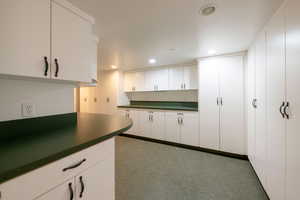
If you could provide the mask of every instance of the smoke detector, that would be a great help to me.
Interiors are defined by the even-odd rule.
[[[205,5],[200,8],[199,13],[201,15],[206,16],[213,15],[211,14],[215,13],[216,9],[217,9],[217,5],[215,3],[211,2],[212,3],[206,3]]]

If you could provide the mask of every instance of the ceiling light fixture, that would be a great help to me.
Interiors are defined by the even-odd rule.
[[[156,59],[152,58],[150,59],[149,60],[150,65],[151,64],[155,64],[157,62]]]
[[[117,66],[113,65],[111,65],[112,70],[113,69],[117,69]]]
[[[207,16],[211,15],[216,12],[217,7],[215,3],[209,3],[207,4],[200,8],[202,9],[199,10],[199,14],[204,15],[202,16]]]

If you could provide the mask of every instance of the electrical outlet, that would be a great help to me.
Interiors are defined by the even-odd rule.
[[[31,103],[23,103],[22,106],[22,116],[25,117],[31,117],[35,116],[35,105]]]

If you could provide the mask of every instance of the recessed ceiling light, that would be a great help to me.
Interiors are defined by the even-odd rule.
[[[200,8],[202,9],[199,10],[199,14],[204,15],[202,16],[207,16],[211,15],[216,11],[217,7],[214,3],[209,3],[211,4],[207,4]]]
[[[157,62],[156,59],[152,58],[150,59],[149,60],[150,65],[151,64],[155,64]]]
[[[117,66],[113,65],[111,65],[112,70],[113,69],[117,69]]]
[[[212,55],[216,54],[216,50],[212,49],[208,51],[209,56],[210,55]]]

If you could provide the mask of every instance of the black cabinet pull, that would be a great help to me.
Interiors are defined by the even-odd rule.
[[[56,70],[55,73],[55,77],[58,77],[59,69],[58,59],[53,60],[55,61]]]
[[[83,195],[85,188],[82,176],[79,177],[79,178],[81,186],[80,196],[78,197],[82,198],[83,196]]]
[[[286,106],[284,108],[284,113],[287,119],[290,119],[290,117],[288,113],[287,112],[288,107],[289,109],[290,103],[288,102],[286,102]]]
[[[74,165],[63,169],[63,173],[64,172],[68,170],[73,169],[78,167],[86,161],[86,159],[84,159],[78,163]]]
[[[44,76],[48,76],[49,65],[46,55],[44,58],[45,67]]]
[[[283,102],[282,105],[281,105],[279,110],[283,118],[285,118],[285,114],[283,112],[283,110],[282,110],[285,105],[285,102]]]
[[[72,183],[69,183],[69,188],[70,196],[70,200],[73,200],[74,194],[72,186]]]

